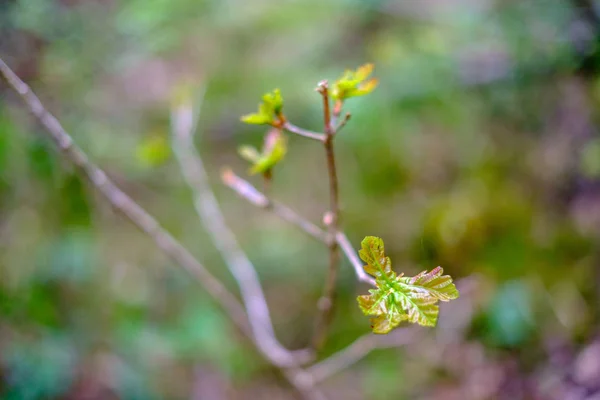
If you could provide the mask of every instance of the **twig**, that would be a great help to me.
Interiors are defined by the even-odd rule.
[[[349,112],[347,113],[346,113],[343,119],[337,126],[335,130],[336,135],[347,123],[351,118],[351,114]]]
[[[323,381],[354,364],[369,354],[372,350],[403,346],[412,343],[421,329],[414,327],[407,327],[395,331],[386,335],[376,335],[371,333],[364,335],[342,350],[318,363],[313,365],[306,370],[306,373],[312,377],[314,383],[318,383]]]
[[[250,183],[237,175],[227,168],[223,172],[222,179],[226,186],[234,190],[238,195],[257,207],[269,210],[278,216],[298,227],[312,237],[326,244],[328,241],[327,233],[309,221],[300,216],[287,207],[277,202],[270,200]],[[353,267],[359,281],[367,283],[374,286],[376,282],[364,272],[362,264],[346,235],[342,232],[338,232],[336,239],[342,251]]]
[[[222,180],[224,184],[234,190],[237,194],[257,207],[269,210],[283,219],[298,227],[309,235],[320,241],[327,242],[327,234],[322,229],[295,213],[294,211],[278,202],[271,200],[258,190],[251,183],[236,175],[231,169],[224,169],[222,172]]]
[[[315,132],[309,131],[294,125],[287,121],[283,124],[283,128],[288,131],[295,134],[308,138],[323,142],[326,140],[326,135],[322,133]]]
[[[318,85],[317,90],[322,96],[323,101],[324,123],[324,128],[326,136],[324,143],[326,155],[329,184],[330,207],[329,212],[331,216],[328,226],[329,239],[328,243],[329,251],[329,267],[324,290],[318,304],[318,308],[319,312],[316,319],[315,332],[313,339],[313,348],[318,349],[323,347],[327,338],[327,334],[333,313],[333,303],[335,292],[339,260],[339,251],[336,236],[339,229],[339,197],[338,182],[333,143],[336,128],[332,126],[329,99],[328,85],[327,81],[321,81]]]
[[[337,232],[336,239],[340,247],[352,265],[355,271],[358,280],[369,284],[375,287],[375,279],[371,277],[365,272],[363,268],[363,264],[358,257],[345,233],[341,232]]]
[[[171,235],[160,226],[158,222],[139,205],[115,185],[100,168],[90,162],[86,154],[76,145],[57,119],[47,111],[39,99],[30,89],[8,66],[4,61],[0,58],[0,74],[12,89],[17,92],[29,110],[38,120],[45,129],[48,135],[68,160],[81,170],[90,183],[98,190],[113,207],[124,215],[135,225],[153,239],[157,247],[194,277],[225,311],[244,334],[253,341],[252,329],[249,324],[243,307],[232,293],[218,280],[190,253]],[[307,399],[321,400],[325,398],[314,386],[313,382],[308,379],[295,379],[307,375],[305,371],[297,367],[291,367],[283,372],[293,386],[297,390]],[[261,353],[268,359],[270,354]]]
[[[212,240],[238,284],[257,346],[278,366],[290,366],[309,361],[313,356],[311,351],[305,350],[297,352],[290,352],[276,339],[267,303],[255,268],[237,242],[235,236],[226,223],[209,183],[205,168],[199,154],[195,149],[193,140],[194,122],[198,117],[194,112],[192,104],[182,104],[171,109],[172,146],[185,180],[193,192],[195,209],[208,232]]]
[[[170,234],[161,227],[158,222],[139,205],[121,190],[107,177],[106,173],[91,162],[83,151],[73,143],[71,136],[67,133],[56,118],[47,111],[39,99],[30,89],[8,66],[4,61],[0,58],[0,73],[12,89],[17,92],[30,111],[38,120],[45,129],[48,135],[69,161],[79,168],[90,182],[106,199],[114,208],[122,213],[135,225],[153,239],[157,246],[167,255],[197,279],[230,316],[237,326],[246,334],[251,334],[246,314],[242,306],[233,294],[218,280],[190,253]]]

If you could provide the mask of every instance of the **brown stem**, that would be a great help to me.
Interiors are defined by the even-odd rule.
[[[339,229],[339,197],[338,182],[333,142],[335,130],[331,122],[331,114],[329,100],[328,85],[326,81],[319,82],[317,90],[321,93],[323,99],[324,121],[324,125],[326,137],[324,144],[326,155],[329,181],[330,209],[331,219],[328,225],[329,268],[324,290],[318,304],[319,314],[318,314],[312,343],[314,348],[318,350],[324,346],[327,336],[327,332],[331,323],[333,312],[333,302],[335,294],[335,286],[337,278],[339,259],[339,247],[336,238],[337,233]]]

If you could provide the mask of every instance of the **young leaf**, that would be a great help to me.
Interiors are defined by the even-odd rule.
[[[341,78],[337,80],[333,86],[332,93],[333,99],[343,101],[348,98],[365,95],[373,91],[378,86],[378,80],[375,78],[367,79],[371,74],[374,68],[374,64],[365,64],[357,69],[356,71],[346,70]]]
[[[368,236],[361,242],[362,248],[359,252],[360,258],[368,264],[364,266],[365,271],[376,278],[376,289],[369,290],[369,295],[358,296],[357,300],[360,308],[365,315],[375,316],[371,321],[371,326],[374,333],[381,334],[387,333],[399,325],[402,321],[406,321],[424,326],[436,326],[439,310],[437,301],[448,301],[459,297],[459,293],[452,281],[451,276],[443,275],[443,269],[438,267],[429,272],[424,271],[414,277],[407,277],[399,276],[391,269],[391,260],[385,256],[383,240],[377,237]]]
[[[259,105],[257,113],[248,114],[241,117],[242,121],[249,124],[274,124],[276,120],[281,120],[283,117],[282,113],[283,101],[279,88],[272,91],[274,92],[264,94],[262,98],[263,101]]]
[[[265,137],[263,147],[261,152],[258,152],[255,148],[248,146],[241,146],[238,151],[241,156],[253,164],[249,172],[250,174],[263,173],[263,174],[269,172],[277,163],[283,159],[287,151],[287,148],[285,136],[277,129],[271,129]]]

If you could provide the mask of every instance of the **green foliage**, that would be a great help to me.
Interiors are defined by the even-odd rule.
[[[374,69],[374,65],[370,63],[359,67],[356,71],[348,70],[345,71],[343,76],[335,82],[332,92],[332,96],[334,99],[342,101],[348,98],[353,97],[362,96],[370,93],[378,86],[378,80],[375,78],[368,79]]]
[[[264,174],[269,173],[276,164],[283,159],[287,151],[286,137],[277,129],[272,129],[266,134],[264,142],[262,152],[250,146],[241,146],[238,151],[241,157],[242,157],[253,164],[249,171],[250,174],[255,174],[259,173]]]
[[[359,306],[365,315],[376,316],[371,319],[373,333],[384,334],[389,332],[404,321],[432,327],[436,325],[439,311],[437,301],[448,301],[459,297],[459,293],[452,281],[451,276],[443,275],[443,268],[437,267],[430,272],[424,271],[413,277],[403,277],[403,273],[398,276],[392,269],[390,257],[385,256],[383,239],[376,237],[368,236],[361,242],[362,248],[359,253],[361,259],[368,264],[363,267],[366,272],[376,278],[377,288],[369,290],[370,294],[357,297]]]
[[[279,89],[274,89],[273,92],[264,94],[262,103],[259,104],[258,111],[257,113],[249,114],[242,116],[241,120],[246,123],[251,124],[269,124],[271,125],[282,119],[283,100]]]

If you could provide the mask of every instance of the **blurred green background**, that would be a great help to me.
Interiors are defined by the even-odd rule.
[[[323,383],[322,387],[333,399],[597,399],[600,391],[600,138],[597,127],[600,107],[600,2],[580,0],[285,0],[5,0],[0,3],[0,55],[36,91],[78,143],[128,194],[145,207],[233,290],[236,286],[194,212],[191,195],[169,150],[169,106],[174,88],[189,81],[206,86],[196,142],[227,220],[259,271],[281,342],[295,349],[308,344],[327,267],[327,248],[275,217],[252,207],[219,183],[219,171],[227,165],[243,175],[248,167],[235,153],[240,144],[260,145],[265,129],[240,123],[239,116],[254,110],[262,94],[278,86],[283,93],[286,114],[294,124],[317,131],[322,125],[320,97],[313,90],[320,79],[336,79],[346,69],[373,61],[381,85],[373,94],[347,102],[353,118],[336,139],[344,228],[356,248],[365,235],[382,236],[397,271],[413,273],[439,265],[457,279],[470,277],[472,289],[453,305],[442,306],[440,327],[405,347],[379,350]],[[59,154],[3,82],[0,86],[0,399],[290,399],[294,394],[198,285],[156,249],[151,240],[114,212]],[[320,221],[328,203],[324,153],[319,145],[298,137],[290,137],[289,154],[276,172],[273,195],[313,221]],[[339,350],[370,329],[357,307],[355,297],[365,291],[346,262],[342,263],[335,319],[324,357]]]

